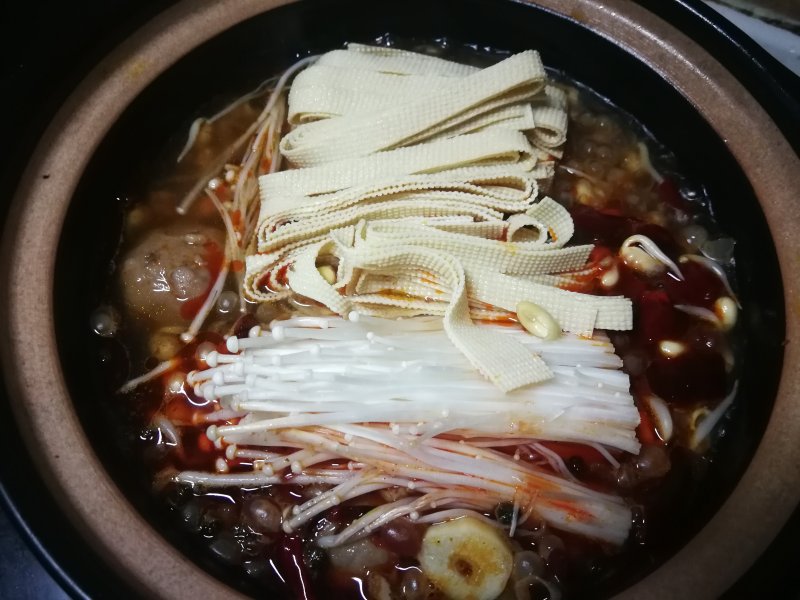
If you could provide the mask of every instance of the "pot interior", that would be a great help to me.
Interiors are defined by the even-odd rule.
[[[743,307],[740,386],[737,402],[714,454],[709,460],[676,469],[675,486],[691,478],[690,469],[708,470],[701,484],[689,486],[673,508],[674,518],[663,527],[659,541],[642,552],[621,555],[618,577],[585,583],[587,595],[607,596],[640,579],[683,545],[709,519],[736,484],[755,449],[767,423],[782,367],[784,328],[783,292],[774,246],[761,209],[747,177],[720,138],[687,98],[643,61],[573,19],[524,3],[483,0],[414,0],[376,3],[362,0],[296,2],[248,20],[194,49],[147,88],[115,123],[93,157],[75,193],[59,243],[54,294],[56,335],[64,373],[76,410],[98,456],[131,504],[174,546],[216,576],[244,592],[257,593],[237,571],[227,571],[191,542],[149,493],[148,475],[137,465],[135,432],[110,409],[114,390],[129,376],[126,352],[117,341],[98,337],[89,328],[90,314],[105,299],[121,236],[124,209],[141,191],[140,186],[168,150],[179,147],[191,121],[290,65],[299,57],[337,48],[350,41],[369,43],[381,39],[448,41],[449,45],[471,45],[513,52],[538,48],[546,65],[592,88],[645,125],[656,139],[677,156],[681,171],[707,191],[711,211],[720,229],[736,241],[736,286]]]

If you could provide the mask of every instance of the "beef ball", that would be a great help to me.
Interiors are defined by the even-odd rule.
[[[138,244],[127,252],[122,260],[119,278],[123,302],[128,311],[135,316],[145,318],[159,325],[184,325],[194,317],[219,272],[223,258],[224,238],[222,232],[206,226],[178,225],[155,230],[145,235]]]

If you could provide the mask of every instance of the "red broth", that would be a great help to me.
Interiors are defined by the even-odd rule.
[[[735,332],[719,309],[719,298],[735,299],[709,261],[680,260],[686,254],[710,257],[723,272],[732,274],[732,242],[713,227],[703,194],[681,175],[674,158],[629,117],[577,84],[563,83],[570,96],[570,136],[549,194],[569,209],[575,224],[574,243],[595,243],[588,270],[569,285],[571,290],[595,294],[625,295],[634,301],[634,330],[609,334],[624,364],[642,421],[636,433],[644,446],[639,456],[616,455],[620,467],[613,467],[596,449],[582,445],[550,442],[544,445],[560,456],[577,479],[593,488],[622,495],[634,509],[631,534],[623,548],[613,548],[542,525],[527,527],[535,533],[512,540],[516,550],[535,554],[543,569],[542,579],[571,595],[584,595],[595,588],[609,590],[625,579],[624,564],[646,563],[674,518],[667,508],[690,497],[700,479],[715,437],[693,440],[696,428],[731,392],[736,377]],[[179,320],[123,309],[124,289],[108,298],[122,322],[118,336],[127,352],[109,361],[111,371],[130,356],[136,375],[169,358],[174,363],[162,376],[123,395],[116,404],[134,428],[138,455],[152,476],[153,490],[174,522],[211,559],[241,575],[260,592],[288,598],[376,598],[385,583],[395,597],[432,599],[443,597],[423,574],[416,557],[426,527],[401,517],[341,551],[326,551],[313,540],[353,521],[371,507],[392,500],[392,491],[377,492],[329,509],[294,534],[283,533],[279,523],[287,510],[321,491],[315,486],[289,485],[207,490],[172,483],[171,475],[183,469],[213,470],[226,451],[210,442],[200,418],[213,408],[180,379],[182,374],[202,366],[201,353],[211,348],[222,349],[226,333],[243,337],[254,324],[290,314],[298,307],[287,301],[270,308],[251,306],[247,315],[229,309],[215,311],[194,343],[183,346],[177,336],[192,314],[181,314]],[[124,255],[156,227],[166,230],[188,218],[193,225],[220,231],[220,224],[208,200],[197,201],[188,217],[175,217],[174,209],[189,176],[202,170],[216,148],[224,147],[260,110],[257,100],[243,105],[215,128],[203,129],[196,149],[127,213]],[[620,244],[631,235],[647,236],[680,267],[683,280],[667,270],[649,276],[620,257]],[[219,247],[208,234],[201,243],[203,268],[219,269]],[[659,396],[672,416],[673,430],[668,440],[649,398]],[[488,516],[504,523],[511,519],[512,507],[500,505]],[[547,585],[531,585],[530,598],[548,598]],[[231,473],[250,468],[251,461],[228,462]],[[160,427],[152,420],[156,413],[165,415],[171,425]],[[231,191],[221,179],[216,192],[223,198]],[[509,447],[507,451],[526,459],[524,448]],[[182,306],[193,313],[200,303],[194,299]],[[686,312],[686,305],[706,312]],[[329,468],[346,468],[333,462]]]

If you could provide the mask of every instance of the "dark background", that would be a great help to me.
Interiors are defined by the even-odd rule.
[[[49,120],[71,90],[104,54],[156,13],[173,4],[175,0],[41,0],[37,2],[14,2],[3,0],[0,4],[0,176],[0,224],[26,161]],[[9,515],[0,511],[0,599],[60,599],[68,597],[126,597],[125,588],[80,541],[79,534],[71,528],[59,514],[21,449],[21,441],[10,426],[11,418],[5,398],[0,399],[0,497],[10,498]],[[796,512],[772,547],[729,593],[727,598],[800,598],[800,570],[796,567],[800,553],[800,513]],[[798,82],[788,81],[788,88],[798,90]],[[20,523],[20,518],[30,522],[30,530]]]

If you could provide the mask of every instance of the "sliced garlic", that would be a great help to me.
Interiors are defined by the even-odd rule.
[[[516,311],[520,324],[528,331],[536,336],[546,340],[556,340],[561,334],[561,328],[557,321],[542,307],[531,302],[523,301],[517,304]]]
[[[425,534],[418,558],[424,573],[447,598],[468,598],[478,600],[493,600],[502,593],[511,574],[513,565],[513,554],[501,531],[478,519],[470,517],[464,517],[431,526]]]

